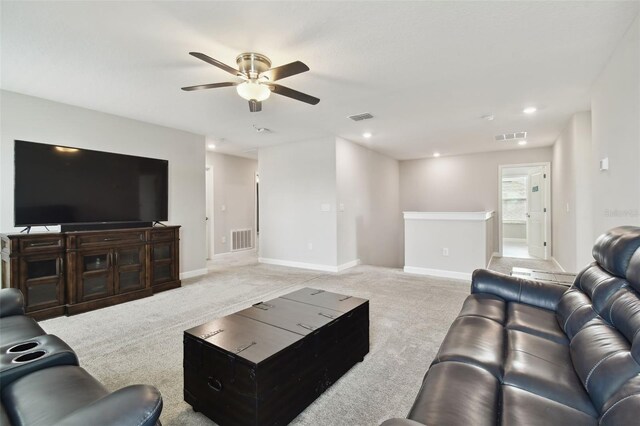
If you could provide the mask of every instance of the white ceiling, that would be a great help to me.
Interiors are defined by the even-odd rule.
[[[527,147],[551,145],[572,113],[589,109],[589,89],[639,10],[637,2],[267,2],[1,2],[1,88],[202,134],[217,142],[219,151],[254,156],[256,147],[320,137],[340,136],[400,159],[426,157],[437,151],[446,155],[522,147],[492,140],[495,134],[523,130],[529,132]],[[188,51],[200,51],[233,66],[238,53],[251,50],[269,56],[275,66],[301,59],[312,71],[279,82],[322,99],[316,107],[274,95],[264,103],[262,113],[250,113],[246,102],[230,88],[183,93],[182,86],[233,80],[225,72],[189,56]],[[368,111],[376,118],[356,124],[345,116]],[[526,106],[537,105],[539,112],[527,117],[521,110]],[[252,125],[272,129],[272,134],[256,133]],[[479,119],[484,114],[495,114],[494,122]],[[370,141],[361,137],[364,130],[374,133]]]

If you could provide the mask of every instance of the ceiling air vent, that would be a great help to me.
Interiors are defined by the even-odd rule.
[[[374,117],[369,113],[362,113],[360,114],[359,114],[348,116],[348,118],[354,121],[360,121],[370,119]]]
[[[495,136],[495,140],[498,141],[509,141],[525,139],[527,134],[527,132],[515,132],[513,133],[509,133],[497,135]]]

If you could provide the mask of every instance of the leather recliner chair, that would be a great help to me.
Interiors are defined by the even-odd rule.
[[[85,370],[78,366],[77,356],[68,345],[55,336],[49,335],[32,319],[24,315],[23,295],[18,289],[1,289],[0,297],[0,426],[52,426],[56,425],[151,426],[157,424],[162,408],[162,397],[155,387],[144,385],[129,386],[111,393]]]
[[[465,301],[459,315],[452,325],[427,373],[407,419],[391,419],[384,422],[383,426],[437,425],[460,426],[501,425],[588,425],[611,426],[640,424],[640,227],[618,227],[599,237],[593,249],[594,262],[578,274],[573,285],[569,287],[516,278],[486,270],[476,270],[473,275],[470,295]]]

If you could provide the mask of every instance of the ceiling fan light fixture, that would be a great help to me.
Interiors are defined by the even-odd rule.
[[[270,96],[271,92],[268,86],[260,84],[256,82],[252,81],[248,81],[240,84],[236,86],[237,91],[238,95],[247,100],[255,100],[259,102],[266,100]]]

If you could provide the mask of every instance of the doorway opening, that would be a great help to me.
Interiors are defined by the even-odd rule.
[[[531,259],[548,259],[550,255],[551,240],[550,227],[551,210],[550,201],[550,163],[531,163],[529,164],[499,165],[499,254],[504,257],[509,257]]]

